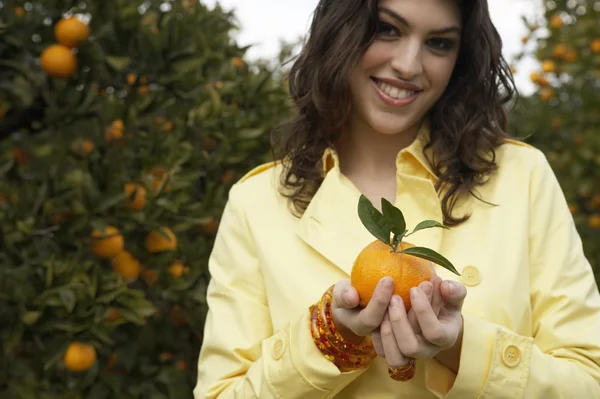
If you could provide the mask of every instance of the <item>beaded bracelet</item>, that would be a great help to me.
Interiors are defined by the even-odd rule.
[[[364,337],[360,344],[356,345],[348,342],[342,337],[336,329],[333,321],[331,305],[333,298],[333,286],[331,286],[323,295],[319,302],[310,307],[311,317],[311,335],[316,345],[326,358],[335,364],[341,372],[346,372],[356,370],[369,365],[377,356],[369,337]]]

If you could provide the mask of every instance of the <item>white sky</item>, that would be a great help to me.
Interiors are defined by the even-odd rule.
[[[240,22],[241,30],[237,39],[240,46],[253,45],[247,54],[249,58],[275,56],[278,52],[280,40],[294,41],[307,31],[313,11],[319,0],[200,0],[211,9],[218,1],[224,9],[229,10],[233,9],[236,17]],[[504,53],[507,60],[512,63],[512,56],[520,50],[522,45],[521,39],[526,32],[521,20],[522,14],[529,17],[540,14],[539,0],[488,0],[493,21],[500,33],[504,44]],[[517,71],[515,78],[518,89],[523,94],[528,94],[534,89],[529,79],[530,72],[537,68],[537,61],[526,59],[516,65]]]

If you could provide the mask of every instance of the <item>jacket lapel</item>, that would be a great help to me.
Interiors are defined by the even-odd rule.
[[[354,261],[359,252],[369,243],[375,239],[363,226],[358,216],[357,209],[360,192],[349,184],[340,180],[345,178],[335,170],[331,170],[327,175],[303,215],[298,226],[298,234],[305,242],[336,266],[349,275]]]
[[[362,224],[358,216],[357,209],[360,192],[340,171],[337,155],[333,149],[327,149],[323,157],[323,168],[324,180],[300,220],[298,227],[298,233],[302,240],[343,271],[349,275],[355,258],[366,245],[376,239]],[[408,230],[411,231],[420,221],[427,220],[443,221],[440,201],[434,187],[436,178],[428,163],[424,153],[424,143],[428,141],[429,134],[428,127],[424,126],[416,140],[408,147],[399,152],[397,160],[397,189],[395,206],[401,209],[406,220]],[[416,232],[405,240],[417,246],[424,246],[439,252],[442,247],[445,230],[437,227]]]

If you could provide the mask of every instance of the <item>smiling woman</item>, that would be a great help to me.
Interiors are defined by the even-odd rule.
[[[212,277],[207,294],[208,312],[199,364],[195,398],[435,398],[600,397],[600,295],[560,186],[542,152],[509,136],[505,106],[514,96],[512,75],[502,55],[502,42],[490,19],[487,0],[321,0],[316,8],[308,38],[290,71],[289,88],[298,111],[295,118],[273,133],[276,162],[257,166],[232,187],[208,266]],[[421,230],[409,244],[442,253],[459,270],[459,277],[444,268],[444,257],[435,266],[434,276],[413,288],[402,286],[404,270],[377,280],[367,304],[357,291],[365,281],[350,284],[349,277],[358,254],[374,240],[358,217],[366,200],[382,208],[369,210],[370,215],[393,212],[391,204],[403,211],[403,221],[386,243],[389,221],[382,221],[381,250],[371,252],[366,270],[376,270],[390,254],[385,248],[410,229]]]

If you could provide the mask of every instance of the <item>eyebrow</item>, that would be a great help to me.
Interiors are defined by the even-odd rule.
[[[411,27],[407,20],[395,12],[387,8],[381,7],[380,6],[379,11],[388,15],[407,27]],[[432,31],[433,34],[443,34],[455,32],[459,34],[461,33],[461,29],[457,26],[452,26],[448,27]]]

